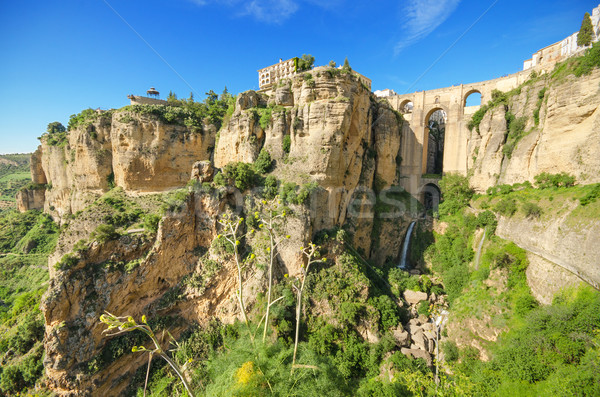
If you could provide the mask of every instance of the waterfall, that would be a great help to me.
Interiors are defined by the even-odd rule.
[[[475,259],[475,270],[478,270],[481,253],[484,240],[485,240],[486,234],[486,230],[484,227],[484,231],[481,239],[479,243],[478,248]]]
[[[416,223],[416,221],[412,221],[409,226],[404,239],[400,260],[399,268],[404,270],[408,270],[408,265],[407,260],[408,250],[413,229]]]

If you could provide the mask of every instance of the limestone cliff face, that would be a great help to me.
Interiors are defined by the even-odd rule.
[[[215,317],[229,323],[240,316],[234,292],[237,287],[236,263],[224,253],[214,253],[211,244],[218,232],[217,219],[227,209],[240,209],[240,202],[258,200],[252,192],[241,193],[228,188],[210,191],[190,191],[184,208],[178,213],[169,212],[163,216],[157,234],[141,234],[139,230],[124,232],[117,240],[100,243],[89,236],[106,216],[90,203],[114,184],[133,200],[153,202],[154,193],[185,186],[191,175],[198,180],[203,169],[212,170],[210,159],[218,169],[233,161],[253,162],[263,148],[269,151],[276,164],[273,174],[283,182],[307,183],[317,182],[319,187],[307,205],[290,205],[294,213],[282,227],[283,234],[291,236],[279,246],[276,273],[293,275],[299,274],[304,259],[299,252],[321,229],[344,226],[352,233],[354,246],[381,264],[389,257],[397,256],[406,227],[416,212],[397,212],[386,218],[375,218],[376,193],[398,183],[398,155],[402,141],[402,118],[384,102],[379,102],[353,75],[317,68],[308,76],[300,75],[268,93],[244,92],[237,97],[235,112],[226,119],[215,147],[216,129],[210,125],[195,133],[183,125],[168,125],[152,116],[133,113],[129,110],[115,111],[110,117],[70,131],[63,145],[50,145],[45,139],[33,158],[34,179],[52,186],[45,193],[45,211],[65,220],[69,214],[74,214],[49,261],[51,281],[42,305],[46,324],[45,365],[49,386],[61,395],[119,395],[128,384],[134,371],[144,365],[145,357],[124,352],[117,360],[103,360],[115,352],[115,341],[101,333],[106,328],[97,320],[103,311],[139,318],[143,313],[150,318],[178,318],[169,329],[176,337],[194,323],[201,323]],[[255,266],[244,272],[244,293],[250,308],[266,281],[264,271]],[[67,254],[76,256],[74,264],[67,268],[54,267]],[[256,237],[246,236],[244,244],[264,244],[258,232]],[[204,270],[209,263],[217,269],[208,277]],[[176,289],[186,299],[170,301]],[[387,206],[394,201],[391,196],[384,200]],[[75,245],[81,239],[87,242],[85,246]],[[283,145],[289,139],[289,149]]]
[[[93,241],[78,249],[76,265],[65,269],[53,269],[64,254],[72,252],[74,239],[69,240],[68,236],[83,229],[93,230],[100,221],[90,208],[84,210],[68,228],[49,264],[52,270],[49,288],[43,298],[42,307],[46,322],[45,343],[45,366],[49,386],[60,395],[78,396],[97,395],[120,395],[129,384],[135,371],[145,366],[147,356],[129,353],[131,346],[122,347],[116,361],[114,355],[119,340],[101,333],[107,327],[98,320],[104,311],[120,315],[130,315],[139,320],[143,314],[152,319],[162,319],[169,322],[169,330],[176,337],[193,324],[204,323],[216,317],[227,323],[241,317],[234,293],[237,287],[237,270],[232,257],[211,250],[211,244],[217,234],[217,217],[236,201],[232,195],[214,192],[210,193],[191,193],[180,212],[170,212],[161,220],[157,234],[127,234],[116,240],[103,243]],[[283,226],[283,232],[291,235],[280,247],[280,263],[276,271],[293,275],[299,274],[303,261],[299,251],[309,241],[313,233],[307,213],[301,208],[294,208],[297,215]],[[264,290],[265,276],[262,270],[255,268],[244,272],[244,296],[249,307],[254,303],[257,292]],[[213,268],[210,275],[205,268],[210,262]],[[247,244],[258,243],[249,235]],[[186,299],[177,299],[178,294],[184,295]],[[265,237],[256,235],[257,241]],[[208,251],[208,256],[200,254]]]
[[[512,241],[522,248],[548,261],[558,265],[576,275],[596,288],[600,288],[600,251],[598,247],[600,243],[600,224],[592,219],[583,219],[578,216],[574,218],[572,212],[577,211],[577,203],[566,203],[563,210],[554,216],[537,219],[526,218],[517,215],[509,218],[500,217],[496,234],[501,237]]]
[[[400,152],[402,120],[385,102],[380,102],[351,74],[345,74],[322,66],[306,73],[282,82],[267,95],[250,91],[238,95],[235,112],[219,132],[219,139],[215,149],[215,166],[222,167],[231,162],[240,161],[253,162],[263,148],[268,150],[277,165],[275,175],[284,180],[299,183],[315,181],[327,192],[325,200],[314,201],[314,222],[317,229],[341,226],[348,220],[356,224],[355,244],[369,254],[371,247],[370,235],[374,219],[357,215],[368,213],[371,208],[361,207],[368,204],[364,196],[366,190],[370,191],[374,186],[380,189],[398,184],[397,159]],[[270,120],[263,130],[258,118],[265,112],[271,112]],[[390,240],[388,255],[395,255],[396,243]],[[289,151],[283,150],[286,138],[290,142]],[[354,216],[358,219],[347,219]]]
[[[210,159],[211,151],[214,146],[215,131],[213,126],[205,126],[203,132],[194,132],[185,126],[164,124],[151,116],[140,115],[127,111],[115,113],[111,130],[112,150],[112,168],[114,172],[115,185],[122,187],[127,191],[152,192],[162,191],[183,186],[189,181],[189,174],[192,166],[196,161]]]
[[[50,144],[48,135],[42,138],[42,144],[32,156],[31,166],[33,183],[47,184],[45,195],[42,200],[45,211],[61,219],[82,209],[102,193],[114,186],[119,186],[130,192],[157,192],[183,186],[187,183],[192,165],[198,160],[210,160],[216,132],[214,126],[206,124],[201,132],[193,132],[185,126],[167,124],[154,117],[125,110],[106,114],[88,125],[78,127],[69,132],[61,144]],[[22,210],[39,208],[39,192],[32,201],[32,193],[24,192],[20,201]]]
[[[505,111],[501,106],[488,111],[480,125],[479,132],[473,129],[469,142],[469,168],[472,173],[471,184],[478,191],[483,191],[496,184],[511,184],[526,181],[533,182],[535,176],[543,172],[553,173],[566,172],[576,176],[579,183],[600,183],[600,131],[600,91],[598,87],[600,83],[600,70],[595,70],[591,75],[578,78],[571,76],[559,83],[544,79],[522,87],[521,92],[510,99],[508,109],[518,118],[523,116],[527,119],[524,131],[531,131],[519,141],[509,157],[502,152],[505,145],[507,132],[505,116]],[[539,124],[536,126],[533,115],[539,108]],[[539,96],[543,97],[538,105]]]

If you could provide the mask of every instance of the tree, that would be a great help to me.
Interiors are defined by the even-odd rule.
[[[205,93],[207,96],[206,100],[205,98],[205,103],[210,106],[216,103],[218,99],[218,95],[212,90],[209,90],[209,92]]]
[[[590,46],[594,33],[592,24],[590,14],[586,12],[583,19],[580,30],[578,34],[577,41],[577,46]]]
[[[352,70],[349,64],[348,58],[346,57],[344,61],[344,63],[342,69],[346,71],[350,71]]]
[[[59,133],[67,131],[63,124],[57,121],[56,121],[48,124],[47,128],[47,132],[50,133]]]
[[[329,63],[329,65],[331,68],[335,68],[337,66],[335,61],[331,60]]]
[[[299,72],[310,70],[313,66],[315,58],[312,55],[308,54],[303,54],[301,58],[296,58],[296,71]]]

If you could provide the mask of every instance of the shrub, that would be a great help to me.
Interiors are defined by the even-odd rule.
[[[427,316],[427,318],[430,314],[430,302],[426,300],[420,302],[417,308],[417,311],[419,315]]]
[[[22,374],[20,370],[17,366],[11,365],[4,368],[0,376],[0,387],[5,393],[10,394],[16,394],[22,390],[25,386],[25,381]]]
[[[526,202],[527,203],[523,203],[522,207],[523,213],[527,216],[525,217],[539,218],[542,213],[542,208],[538,206],[538,205],[534,203]]]
[[[296,57],[294,60],[295,62],[295,66],[296,72],[300,72],[310,70],[312,67],[314,63],[315,59],[311,54],[303,54],[301,58]]]
[[[546,189],[554,187],[558,188],[561,187],[570,187],[574,186],[575,182],[575,177],[571,175],[564,172],[557,174],[550,174],[545,172],[535,176],[535,182],[538,188],[542,189]]]
[[[308,183],[303,185],[297,195],[294,201],[295,204],[305,204],[307,199],[311,196],[309,195],[319,187],[318,183],[313,181],[313,182]]]
[[[92,232],[91,237],[102,243],[118,239],[120,236],[113,225],[101,224]]]
[[[93,120],[98,117],[98,113],[94,110],[89,108],[79,112],[81,113],[71,115],[67,127],[68,131],[70,131],[77,127]]]
[[[266,108],[258,109],[258,114],[260,115],[259,120],[259,124],[264,131],[271,123],[272,121],[272,108],[268,107]]]
[[[153,232],[157,232],[159,223],[161,218],[159,215],[155,214],[148,214],[144,217],[144,221],[143,225],[146,230]]]
[[[527,117],[525,116],[517,118],[511,113],[507,112],[505,116],[507,123],[507,129],[508,133],[506,142],[503,148],[503,154],[510,158],[514,149],[521,138],[525,136],[525,128],[527,120]]]
[[[487,210],[480,213],[477,218],[477,222],[479,227],[489,227],[489,231],[491,235],[494,233],[497,226],[497,222],[496,215],[491,211]]]
[[[259,174],[265,174],[271,170],[273,161],[270,154],[264,147],[260,152],[258,157],[254,163],[254,167],[255,171]]]
[[[244,191],[254,186],[256,182],[257,178],[253,168],[250,164],[247,163],[237,162],[227,164],[223,170],[223,174],[228,183],[233,185],[242,191]]]
[[[296,190],[298,186],[298,185],[292,182],[287,182],[282,184],[280,190],[280,194],[281,200],[287,203],[293,203],[296,201],[297,197]]]
[[[218,171],[213,180],[214,182],[217,186],[226,186],[227,182],[222,172]]]
[[[282,143],[282,147],[283,151],[287,154],[289,154],[291,147],[291,136],[289,135],[285,135],[283,138]],[[296,124],[295,122],[294,125]]]
[[[468,178],[458,174],[447,174],[439,182],[444,201],[439,205],[439,213],[442,215],[453,215],[466,206],[467,206],[474,193],[472,189],[469,186]]]
[[[76,265],[79,260],[80,259],[76,256],[72,254],[69,253],[64,255],[58,263],[56,263],[55,268],[59,270],[65,270],[70,268]]]
[[[457,345],[452,341],[445,341],[441,343],[441,349],[444,355],[447,362],[453,362],[459,359],[459,351]]]
[[[600,196],[600,184],[596,184],[598,185],[593,186],[583,197],[579,199],[581,206],[585,206],[597,200]]]
[[[265,178],[264,185],[263,196],[267,199],[274,199],[277,194],[277,187],[278,183],[276,177],[270,175]]]
[[[56,121],[48,124],[47,129],[47,133],[51,134],[56,133],[61,133],[66,132],[66,128],[63,125],[63,124],[57,121]]]
[[[494,206],[494,211],[504,216],[508,216],[509,217],[513,215],[517,210],[517,208],[515,200],[511,198],[502,198],[501,200],[497,202]]]

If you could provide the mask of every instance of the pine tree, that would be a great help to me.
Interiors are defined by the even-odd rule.
[[[591,19],[590,14],[586,12],[583,19],[580,30],[578,34],[577,41],[577,46],[586,46],[590,45],[594,34]]]
[[[351,69],[347,56],[344,61],[343,67],[343,71],[344,70],[350,71]]]

